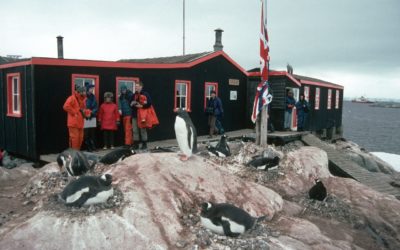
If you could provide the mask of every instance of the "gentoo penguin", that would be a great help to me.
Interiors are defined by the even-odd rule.
[[[254,143],[255,142],[255,138],[254,137],[250,137],[245,135],[244,134],[241,138],[242,141],[245,142],[253,142]]]
[[[197,134],[196,129],[193,124],[187,112],[181,109],[177,109],[177,114],[174,126],[176,137],[179,147],[183,154],[180,158],[180,160],[185,161],[189,158],[192,154],[197,152]]]
[[[127,157],[128,157],[137,153],[131,148],[119,148],[111,151],[102,157],[100,158],[99,162],[103,163],[104,164],[113,164],[121,161]]]
[[[254,226],[257,222],[262,220],[266,218],[266,215],[258,218],[253,217],[243,210],[233,205],[226,203],[214,204],[210,202],[205,202],[207,203],[202,203],[200,217],[202,226],[218,234],[234,237],[238,236]]]
[[[315,182],[316,183],[309,191],[309,198],[312,199],[322,201],[327,197],[327,191],[325,187],[322,182],[318,179],[316,179]]]
[[[75,206],[79,207],[84,206],[106,202],[109,197],[113,195],[112,178],[111,174],[105,174],[101,176],[82,176],[78,179],[70,182],[65,188],[61,194],[60,197],[65,203],[68,206]]]
[[[208,151],[211,156],[226,157],[231,155],[230,149],[229,146],[226,141],[227,137],[226,135],[222,135],[219,142],[218,143],[215,147],[209,146],[206,147]]]
[[[151,153],[155,153],[170,152],[175,152],[175,151],[169,148],[159,146],[155,146],[157,147],[154,147],[154,149],[151,149],[150,151]]]
[[[276,156],[274,157],[270,157],[256,156],[249,162],[245,165],[254,167],[262,170],[267,170],[274,167],[279,165],[280,158]]]
[[[81,175],[85,173],[91,168],[93,167],[95,163],[94,162],[91,166],[88,161],[86,156],[81,152],[73,149],[67,149],[58,155],[57,160],[57,162],[59,166],[61,171],[67,171],[69,176],[77,176]]]

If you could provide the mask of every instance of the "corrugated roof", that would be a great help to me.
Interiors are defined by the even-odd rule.
[[[332,85],[340,87],[344,87],[341,85],[340,85],[330,82],[322,80],[315,78],[308,77],[295,74],[292,75],[296,78],[296,79],[308,81],[315,82],[323,83]]]
[[[9,57],[4,57],[0,56],[0,64],[5,64],[17,62],[30,60],[30,58],[25,58],[17,59]]]
[[[155,58],[135,59],[124,59],[118,60],[118,62],[139,63],[159,64],[163,64],[184,63],[188,63],[213,53],[213,51],[208,51],[210,52],[205,52],[193,54],[189,54],[180,56],[162,57]]]

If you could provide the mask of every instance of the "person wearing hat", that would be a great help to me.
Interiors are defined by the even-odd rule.
[[[212,94],[211,95],[207,103],[207,106],[205,111],[208,116],[209,134],[209,138],[212,138],[214,133],[223,134],[224,134],[224,129],[222,125],[222,119],[224,111],[223,108],[221,99],[216,95],[216,91],[212,90],[210,94]]]
[[[120,115],[122,116],[122,120],[124,131],[125,137],[124,142],[125,146],[129,147],[133,144],[132,129],[132,109],[130,105],[131,100],[133,99],[133,95],[132,91],[129,90],[125,84],[121,84],[120,89],[121,93],[119,97],[118,103],[118,107]]]
[[[95,85],[91,83],[89,83],[85,85],[86,89],[86,108],[90,110],[91,110],[91,116],[85,120],[84,127],[84,140],[86,147],[89,152],[92,151],[96,150],[95,140],[96,132],[96,117],[98,109],[98,105],[94,93]]]
[[[120,120],[120,115],[118,111],[118,107],[113,101],[113,93],[109,92],[104,92],[104,103],[100,107],[98,116],[98,120],[101,126],[101,130],[103,131],[104,141],[104,145],[103,149],[111,148],[112,150],[114,147],[114,132],[117,131]]]
[[[84,135],[84,119],[91,117],[91,111],[88,109],[86,109],[86,90],[84,86],[79,85],[75,85],[75,90],[73,94],[67,98],[66,102],[64,103],[63,108],[67,113],[67,124],[69,135],[69,147],[78,150],[80,150]]]

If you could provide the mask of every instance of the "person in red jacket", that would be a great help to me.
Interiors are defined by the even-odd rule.
[[[119,124],[120,120],[120,115],[118,110],[118,106],[112,102],[113,97],[113,93],[107,91],[104,95],[104,103],[100,107],[98,115],[98,120],[101,126],[101,130],[103,130],[104,141],[104,145],[103,149],[107,149],[107,147],[114,148],[114,133],[117,129],[117,125]]]
[[[74,148],[72,149],[80,150],[81,145],[83,141],[84,133],[84,119],[90,117],[91,113],[90,109],[86,109],[86,89],[82,86],[76,85],[74,93],[70,96],[67,99],[62,108],[68,113],[67,121],[67,125],[69,133],[69,147]]]

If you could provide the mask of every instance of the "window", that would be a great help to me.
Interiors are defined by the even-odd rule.
[[[21,84],[20,73],[10,73],[12,74],[7,74],[7,116],[18,117],[22,117],[22,110],[21,89]]]
[[[332,97],[332,89],[328,89],[328,94],[327,105],[327,109],[331,109]]]
[[[340,94],[339,90],[336,90],[335,101],[335,109],[339,109],[339,98]]]
[[[71,88],[72,94],[75,89],[76,84],[77,85],[86,87],[87,85],[91,84],[95,85],[94,96],[95,94],[97,102],[99,102],[99,76],[97,75],[90,75],[76,74],[72,74],[72,81]]]
[[[316,88],[315,93],[315,110],[319,110],[320,98],[320,88]]]
[[[308,102],[309,102],[309,98],[310,88],[309,86],[304,86],[304,99]]]
[[[204,101],[204,109],[207,105],[207,103],[211,96],[211,91],[215,91],[217,96],[218,96],[218,83],[210,82],[206,82],[205,84]]]
[[[191,111],[190,107],[191,103],[190,104],[191,98],[191,83],[190,81],[180,80],[176,80],[175,83],[175,101],[174,108],[181,108],[188,111]]]
[[[139,78],[135,77],[117,77],[116,80],[116,102],[118,106],[118,102],[119,96],[121,94],[120,87],[124,84],[127,88],[129,90],[133,92],[134,94],[135,90],[135,85],[138,81],[139,83]]]

